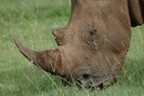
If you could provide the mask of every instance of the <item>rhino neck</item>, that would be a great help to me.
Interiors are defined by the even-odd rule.
[[[69,23],[83,21],[81,20],[86,21],[99,21],[99,17],[100,18],[105,15],[107,15],[107,18],[109,14],[113,14],[115,12],[121,12],[117,15],[121,14],[123,15],[124,11],[127,16],[125,16],[127,20],[129,20],[128,13],[128,9],[126,0],[71,0],[72,6],[71,11],[72,9],[71,13],[71,17]],[[121,13],[122,11],[123,13]],[[128,23],[127,25],[129,25]]]

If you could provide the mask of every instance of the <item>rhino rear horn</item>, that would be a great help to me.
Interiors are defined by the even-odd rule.
[[[52,73],[60,74],[60,70],[58,70],[62,68],[60,68],[61,66],[61,58],[60,53],[58,49],[51,50],[41,51],[34,51],[27,48],[20,43],[21,42],[16,39],[14,39],[16,45],[21,53],[29,60],[33,62],[36,66],[40,67],[45,71]]]

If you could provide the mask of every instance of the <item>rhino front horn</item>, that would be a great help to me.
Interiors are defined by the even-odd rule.
[[[29,60],[33,62],[36,66],[40,67],[45,71],[52,73],[54,73],[58,75],[61,75],[61,71],[63,70],[60,70],[62,66],[61,63],[61,57],[59,49],[50,50],[40,51],[34,51],[29,49],[24,46],[16,39],[14,39],[15,43],[19,49],[20,52]]]

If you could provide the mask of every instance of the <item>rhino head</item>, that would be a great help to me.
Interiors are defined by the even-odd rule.
[[[66,80],[65,82],[75,83],[78,84],[83,85],[88,88],[109,86],[116,81],[118,74],[122,68],[130,43],[131,33],[131,23],[135,24],[140,22],[136,22],[132,23],[130,19],[135,19],[134,16],[130,17],[129,4],[128,0],[71,0],[72,9],[71,12],[71,17],[66,27],[62,28],[56,28],[52,30],[52,32],[58,45],[58,47],[52,50],[40,51],[34,51],[29,49],[22,45],[19,41],[15,39],[15,42],[21,53],[27,58],[32,61],[36,65],[42,68],[43,70],[60,76]],[[134,12],[131,9],[132,16]]]

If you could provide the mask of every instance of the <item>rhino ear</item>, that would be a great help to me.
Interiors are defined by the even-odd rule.
[[[61,58],[60,53],[58,49],[51,50],[41,51],[34,51],[27,48],[21,44],[18,40],[14,39],[16,45],[21,53],[29,60],[33,62],[36,66],[40,67],[44,70],[48,72],[59,74],[60,74],[61,70],[59,69],[63,69],[61,67]]]

